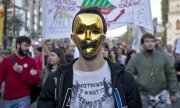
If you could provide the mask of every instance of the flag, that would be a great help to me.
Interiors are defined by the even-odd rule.
[[[108,30],[119,28],[126,25],[133,24],[145,28],[147,32],[152,33],[154,32],[150,6],[150,1],[148,0],[43,0],[42,4],[43,8],[43,39],[54,39],[65,38],[69,37],[72,32],[72,25],[73,19],[76,14],[80,9],[80,8],[96,6],[99,7],[106,20],[108,26]]]
[[[132,48],[131,49],[135,50],[137,53],[140,52],[141,48],[141,44],[140,41],[143,34],[141,28],[138,26],[133,26],[133,31],[132,35],[134,36],[134,40],[132,44]]]
[[[3,28],[4,16],[4,9],[0,9],[0,43],[2,46],[3,34]]]

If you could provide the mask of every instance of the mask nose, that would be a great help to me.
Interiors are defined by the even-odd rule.
[[[85,36],[86,34],[86,39],[89,40],[91,40],[91,31],[89,30],[87,30]]]

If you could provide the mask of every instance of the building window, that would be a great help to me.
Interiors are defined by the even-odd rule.
[[[177,20],[176,23],[176,29],[179,30],[180,30],[180,20]]]

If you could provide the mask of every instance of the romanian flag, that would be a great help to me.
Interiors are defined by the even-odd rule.
[[[0,9],[0,43],[2,46],[3,33],[3,28],[4,16],[4,9]]]

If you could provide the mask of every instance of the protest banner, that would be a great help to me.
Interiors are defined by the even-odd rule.
[[[72,32],[72,25],[73,19],[75,15],[80,9],[80,8],[96,6],[101,8],[101,11],[105,18],[107,22],[108,28],[108,30],[121,27],[130,24],[132,24],[140,26],[146,29],[147,32],[153,33],[153,25],[152,21],[150,5],[150,1],[148,0],[43,0],[42,4],[43,6],[43,39],[54,39],[65,38],[69,37]]]

